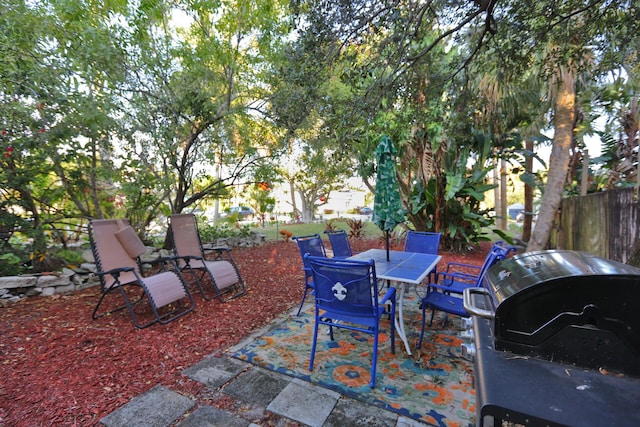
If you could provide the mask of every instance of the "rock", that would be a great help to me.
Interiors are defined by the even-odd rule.
[[[45,287],[47,288],[42,288],[41,296],[51,296],[55,294],[56,292],[56,288],[54,287]]]
[[[34,276],[7,276],[5,277],[0,277],[0,289],[11,289],[29,287],[35,287],[38,281],[38,278]]]
[[[73,284],[69,284],[65,286],[57,286],[55,290],[55,293],[67,293],[72,292],[75,290],[75,286]]]
[[[46,275],[38,277],[37,286],[44,287],[59,287],[68,286],[71,284],[71,280],[69,276],[62,276]]]
[[[26,289],[25,295],[28,297],[36,296],[41,295],[43,291],[43,288],[39,287],[35,287],[27,290]],[[44,289],[48,289],[49,288],[44,288]]]
[[[93,273],[97,272],[97,268],[95,263],[84,263],[80,266],[82,270],[88,271]]]
[[[63,276],[68,277],[74,276],[76,272],[72,269],[65,267],[63,267],[61,272]]]
[[[81,252],[83,253],[81,254],[83,259],[90,263],[95,263],[95,259],[92,251],[88,249]]]

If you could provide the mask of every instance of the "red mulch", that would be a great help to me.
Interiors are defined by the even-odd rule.
[[[302,291],[301,262],[295,242],[277,242],[254,248],[234,249],[233,255],[248,286],[247,294],[230,302],[206,301],[195,294],[196,310],[167,325],[157,324],[142,330],[135,328],[125,311],[96,320],[91,320],[91,313],[100,296],[98,287],[62,296],[27,298],[0,310],[0,425],[13,426],[54,425],[97,425],[100,419],[140,394],[159,384],[193,398],[221,408],[230,404],[222,399],[210,399],[205,386],[182,375],[182,371],[212,354],[218,354],[241,341],[252,332],[299,304]],[[444,253],[442,264],[453,260],[480,265],[488,249],[484,247],[465,256]],[[354,250],[360,251],[370,247],[380,247],[381,241],[367,240],[354,243]]]

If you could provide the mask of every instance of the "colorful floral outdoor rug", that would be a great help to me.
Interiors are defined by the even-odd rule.
[[[308,370],[314,323],[312,308],[298,316],[291,316],[240,348],[233,351],[232,356],[265,368],[313,383],[366,403],[380,407],[434,426],[470,426],[475,424],[475,393],[473,387],[473,363],[459,356],[459,348],[463,341],[460,337],[460,318],[451,315],[443,328],[441,320],[436,320],[431,328],[426,328],[424,341],[420,350],[414,350],[419,337],[421,314],[416,300],[405,297],[405,324],[413,355],[408,356],[401,341],[396,337],[396,353],[392,355],[388,333],[380,335],[376,385],[373,390],[369,386],[373,339],[371,335],[334,327],[334,342],[331,341],[326,327],[320,328],[313,372]],[[388,332],[388,319],[382,323],[384,330]]]

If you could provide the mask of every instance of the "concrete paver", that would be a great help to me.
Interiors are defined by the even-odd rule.
[[[133,399],[127,404],[101,419],[101,423],[107,427],[165,427],[170,425],[187,411],[195,405],[194,401],[162,386],[157,386]]]
[[[323,427],[385,427],[394,426],[398,417],[395,413],[390,412],[383,409],[366,404],[357,400],[342,396],[323,425]]]
[[[265,370],[255,368],[241,374],[232,382],[224,388],[224,393],[232,396],[242,401],[255,405],[267,407],[272,400],[278,396],[289,383],[291,379],[286,379],[281,375],[276,375]]]
[[[205,405],[197,409],[178,425],[178,427],[247,427],[251,425],[250,422],[237,417],[225,411],[220,410],[211,406]]]
[[[277,373],[225,356],[211,356],[185,370],[183,374],[206,385],[212,392],[233,397],[242,404],[240,411],[236,413],[205,405],[200,406],[190,413],[195,404],[193,400],[161,386],[156,386],[100,420],[105,427],[168,427],[174,425],[180,418],[184,418],[177,427],[260,427],[251,421],[266,417],[270,419],[269,425],[284,427],[297,423],[311,427],[357,427],[361,426],[416,427],[426,427],[425,423],[343,396],[338,393],[301,380]]]
[[[241,373],[245,369],[247,369],[247,364],[229,357],[219,357],[211,356],[182,372],[183,374],[194,380],[202,383],[213,389],[217,389]]]
[[[267,410],[293,420],[298,421],[312,427],[321,427],[329,416],[340,397],[339,393],[296,379],[290,382],[274,400],[268,405]]]

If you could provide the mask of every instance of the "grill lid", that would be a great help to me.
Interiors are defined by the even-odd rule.
[[[605,276],[610,277],[619,277],[622,281],[626,277],[640,276],[640,269],[631,266],[583,252],[563,250],[547,250],[520,254],[508,259],[488,270],[485,280],[485,285],[489,284],[496,306],[508,298],[532,286],[537,286],[547,283],[567,280],[574,283],[580,282],[579,277]]]
[[[515,256],[489,269],[485,277],[484,286],[494,308],[494,324],[495,348],[593,368],[606,368],[640,376],[640,275],[640,269],[582,252],[554,250],[527,253]]]

